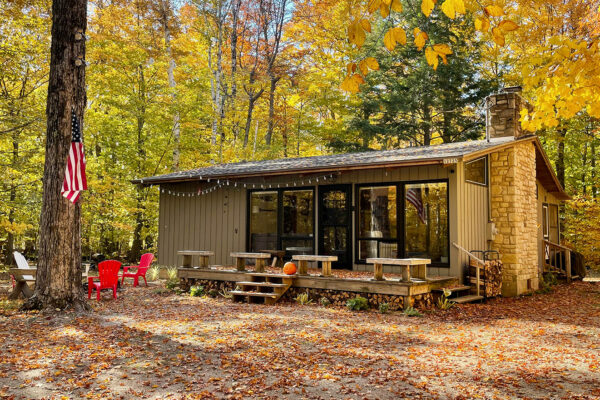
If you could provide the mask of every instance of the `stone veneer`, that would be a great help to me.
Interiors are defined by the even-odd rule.
[[[503,296],[515,296],[538,288],[538,223],[537,218],[535,149],[531,141],[526,141],[491,154],[490,159],[491,209],[491,217],[498,231],[492,243],[492,249],[500,252],[503,263],[503,285],[502,292]]]

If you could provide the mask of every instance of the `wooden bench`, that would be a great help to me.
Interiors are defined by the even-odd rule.
[[[181,266],[190,268],[194,267],[193,262],[193,257],[197,256],[199,261],[198,266],[200,268],[208,268],[209,264],[208,261],[210,256],[214,256],[214,252],[210,251],[196,250],[184,250],[176,252],[183,257]]]
[[[266,258],[267,259],[271,258],[271,255],[267,253],[255,253],[237,252],[229,253],[231,257],[236,259],[236,269],[239,271],[245,271],[246,259],[254,259],[255,261],[256,272],[264,272],[266,262]]]
[[[331,276],[331,263],[338,260],[338,256],[330,256],[308,255],[294,255],[292,258],[293,260],[298,261],[298,275],[307,275],[307,271],[308,267],[307,265],[308,261],[319,262],[321,263],[321,269],[322,271],[321,276]]]
[[[366,263],[374,265],[374,280],[385,280],[383,277],[383,265],[397,265],[402,267],[402,282],[411,282],[411,266],[414,272],[413,277],[423,280],[427,280],[427,265],[431,263],[431,259],[411,258],[404,259],[388,258],[367,258]]]

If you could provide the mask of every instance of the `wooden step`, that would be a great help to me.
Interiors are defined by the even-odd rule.
[[[253,291],[229,291],[229,295],[230,294],[234,296],[248,296],[257,297],[272,298],[276,298],[280,295],[273,293],[265,293]]]
[[[286,278],[291,279],[289,278],[294,278],[297,276],[296,274],[292,275],[283,274],[269,273],[265,273],[249,272],[248,275],[260,277],[264,277],[281,278]]]
[[[458,286],[449,288],[445,288],[446,290],[451,292],[452,293],[469,290],[471,289],[471,286],[464,285],[462,286]],[[444,288],[440,288],[438,289],[434,289],[431,291],[440,292],[444,292]]]
[[[276,288],[288,287],[290,285],[284,284],[275,283],[267,282],[258,282],[245,281],[241,282],[236,282],[236,285],[241,286],[271,287]]]
[[[483,300],[481,299],[485,298],[483,296],[471,295],[465,295],[467,296],[462,296],[455,298],[449,300],[460,304]]]

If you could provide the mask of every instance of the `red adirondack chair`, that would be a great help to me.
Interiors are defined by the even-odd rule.
[[[145,276],[146,272],[149,268],[154,258],[153,253],[146,253],[141,256],[140,262],[138,266],[124,266],[123,269],[124,269],[121,282],[121,285],[123,285],[124,279],[125,277],[134,279],[134,287],[138,286],[138,281],[141,276],[147,285],[147,281]],[[131,268],[137,268],[136,272],[127,272]]]
[[[97,300],[100,300],[100,290],[107,288],[113,288],[113,298],[117,299],[117,294],[118,274],[121,266],[121,262],[114,260],[109,260],[98,263],[99,277],[88,277],[88,298],[90,300],[93,288],[95,288],[97,292]],[[99,279],[99,282],[94,282],[95,279]]]

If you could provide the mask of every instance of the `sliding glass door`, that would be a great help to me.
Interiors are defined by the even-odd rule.
[[[430,258],[435,266],[449,266],[448,205],[448,181],[423,182],[370,185],[359,185],[357,192],[357,225],[356,256],[359,263],[371,257],[400,258]]]

